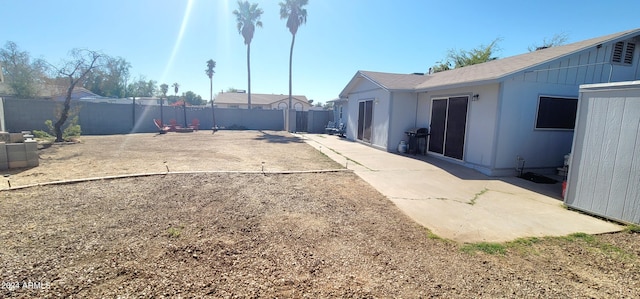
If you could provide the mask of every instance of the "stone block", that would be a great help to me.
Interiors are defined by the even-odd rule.
[[[27,167],[34,167],[39,166],[39,159],[34,159],[36,160],[27,160]]]
[[[6,146],[8,161],[26,161],[27,159],[25,148],[25,145],[22,143],[12,143],[10,144],[6,144]]]
[[[10,143],[23,143],[24,141],[24,137],[22,133],[9,133],[10,135]]]
[[[24,161],[9,161],[9,168],[23,168],[28,167],[28,164],[26,160],[22,160]]]
[[[37,152],[38,148],[37,147],[37,141],[33,140],[26,140],[24,141],[25,149],[28,152]]]
[[[27,151],[26,154],[26,159],[27,161],[34,160],[39,160],[39,154],[36,152],[31,151]]]
[[[10,134],[6,132],[0,132],[0,142],[4,142],[6,143],[10,142]]]
[[[5,163],[9,160],[8,159],[6,148],[6,144],[4,142],[0,142],[0,163]]]

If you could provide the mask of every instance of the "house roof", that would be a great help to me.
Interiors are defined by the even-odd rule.
[[[73,92],[72,90],[71,98],[72,100],[85,99],[91,99],[106,98],[101,96],[100,96],[83,87],[74,87]],[[66,88],[65,91],[54,95],[53,99],[57,101],[61,101],[66,99]]]
[[[422,91],[457,87],[461,85],[476,85],[499,81],[511,75],[534,68],[543,64],[604,43],[623,40],[640,34],[640,28],[626,31],[586,40],[570,44],[552,47],[519,55],[498,59],[483,63],[427,75],[380,73],[381,72],[359,71],[340,94],[341,97],[346,97],[348,92],[361,78],[365,78],[385,89],[392,91]]]
[[[229,93],[219,93],[215,99],[215,103],[220,104],[247,104],[247,93],[227,92]],[[288,100],[288,95],[264,94],[259,94],[251,93],[251,100],[252,104],[261,105],[269,105],[277,102],[283,100]],[[292,97],[297,100],[310,105],[307,100],[306,96],[300,95],[293,95]]]

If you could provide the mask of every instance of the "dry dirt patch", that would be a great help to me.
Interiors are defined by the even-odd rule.
[[[14,170],[5,172],[11,175],[11,186],[17,186],[52,181],[115,175],[156,172],[175,171],[214,171],[218,170],[239,171],[259,171],[310,170],[343,168],[332,160],[311,148],[300,139],[284,132],[270,131],[219,131],[214,134],[209,131],[199,131],[193,133],[139,134],[99,136],[81,136],[81,143],[73,144],[56,144],[40,150],[40,166],[35,168]],[[0,188],[7,188],[6,182],[1,182]]]
[[[498,297],[570,298],[581,297],[610,298],[637,298],[640,294],[640,242],[637,234],[619,233],[592,237],[536,239],[505,246],[505,254],[466,253],[461,250],[462,245],[434,238],[404,215],[389,201],[351,172],[304,174],[177,174],[46,186],[0,192],[0,279],[3,283],[0,297],[201,297],[224,298],[251,297],[365,297],[440,297],[445,298]],[[274,165],[301,170],[338,167],[324,156],[285,133],[270,133],[278,142],[269,142],[261,132],[238,132],[239,144],[253,143],[253,150],[234,144],[233,132],[227,132],[226,152],[221,148],[209,158],[215,162],[206,167],[254,167],[264,160],[283,161]],[[187,168],[203,167],[201,159],[179,156],[177,149],[188,145],[193,139],[176,134],[173,144],[124,145],[121,154],[133,158],[125,164],[107,159],[103,162],[112,167],[79,167],[75,175],[85,177],[100,171],[120,174],[123,169],[140,172],[148,160],[158,163],[159,159],[136,153],[141,149],[160,148],[152,153],[163,152],[168,145],[176,155],[166,163]],[[76,155],[75,161],[97,161],[89,149],[73,153],[73,145],[54,149],[59,157]],[[105,143],[100,136],[87,138],[84,144],[98,153],[98,148],[115,149],[114,136],[108,136]],[[40,282],[47,286],[42,289],[24,287],[23,282]],[[6,288],[14,281],[21,287],[15,289]],[[302,163],[293,162],[283,156],[293,156]],[[47,180],[46,168],[39,179]],[[210,143],[200,146],[215,150]],[[24,175],[35,168],[14,175]],[[115,157],[109,150],[106,157]]]

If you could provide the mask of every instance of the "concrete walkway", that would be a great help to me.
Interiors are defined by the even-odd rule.
[[[331,135],[321,134],[300,134],[299,137],[337,162],[346,166],[388,198],[407,215],[439,236],[460,242],[502,242],[524,237],[561,236],[579,232],[594,234],[618,231],[623,228],[619,225],[563,208],[560,196],[561,189],[560,184],[550,185],[538,184],[513,177],[488,177],[474,170],[427,156],[406,156],[387,152]]]

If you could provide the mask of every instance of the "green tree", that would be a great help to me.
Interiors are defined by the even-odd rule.
[[[106,56],[104,58],[104,65],[99,68],[97,68],[88,74],[83,86],[92,92],[99,95],[107,97],[114,97],[118,98],[125,97],[125,93],[127,86],[127,82],[129,79],[131,65],[123,58],[119,57],[115,58]]]
[[[451,69],[452,68],[459,68],[471,65],[478,64],[497,59],[494,55],[499,50],[498,43],[501,39],[497,38],[488,45],[482,45],[469,51],[461,50],[449,49],[447,56],[444,60],[437,62],[437,64],[431,68],[432,72],[437,72]]]
[[[528,47],[529,52],[531,52],[548,48],[565,44],[568,39],[568,35],[566,33],[563,33],[559,34],[555,34],[552,38],[548,39],[547,40],[546,36],[540,44],[535,44]]]
[[[257,3],[250,4],[248,1],[238,1],[238,9],[234,10],[233,13],[236,17],[238,33],[243,36],[245,45],[247,45],[247,62],[248,84],[248,106],[251,110],[251,87],[250,64],[250,45],[253,38],[256,27],[262,27],[262,23],[260,20],[263,10],[259,8]]]
[[[161,94],[165,99],[167,96],[168,88],[169,86],[165,83],[164,83],[160,85],[160,90]]]
[[[153,80],[149,80],[147,81],[145,77],[141,76],[138,80],[128,85],[128,93],[134,97],[150,97],[154,96],[157,92],[158,87],[157,86],[157,81]]]
[[[168,87],[170,87],[165,83],[164,83],[160,85],[160,91],[162,95],[161,99],[160,100],[160,115],[161,113],[160,119],[162,124],[164,124],[163,115],[163,102],[164,102],[163,98],[167,98]]]
[[[302,7],[308,5],[308,0],[285,0],[284,2],[280,2],[280,19],[287,19],[286,26],[292,35],[292,39],[290,48],[289,65],[289,98],[288,111],[292,106],[292,58],[296,35],[298,30],[301,25],[306,23],[307,19],[307,10]]]
[[[71,96],[74,89],[77,84],[81,84],[89,72],[100,66],[102,55],[98,52],[87,50],[75,49],[71,51],[70,58],[59,68],[57,70],[58,75],[68,79],[68,86],[65,99],[62,110],[58,119],[54,125],[54,129],[56,137],[56,142],[60,142],[64,141],[62,127],[65,123],[69,115]]]
[[[18,98],[32,98],[37,96],[39,87],[47,78],[46,74],[48,70],[48,65],[44,60],[37,59],[32,62],[29,52],[20,50],[16,43],[9,41],[5,44],[5,47],[0,49],[0,64],[2,67],[3,76],[7,84],[13,91]]]
[[[205,103],[205,102],[200,95],[195,94],[193,91],[188,91],[182,95],[185,101],[191,105],[197,106],[202,105]]]

